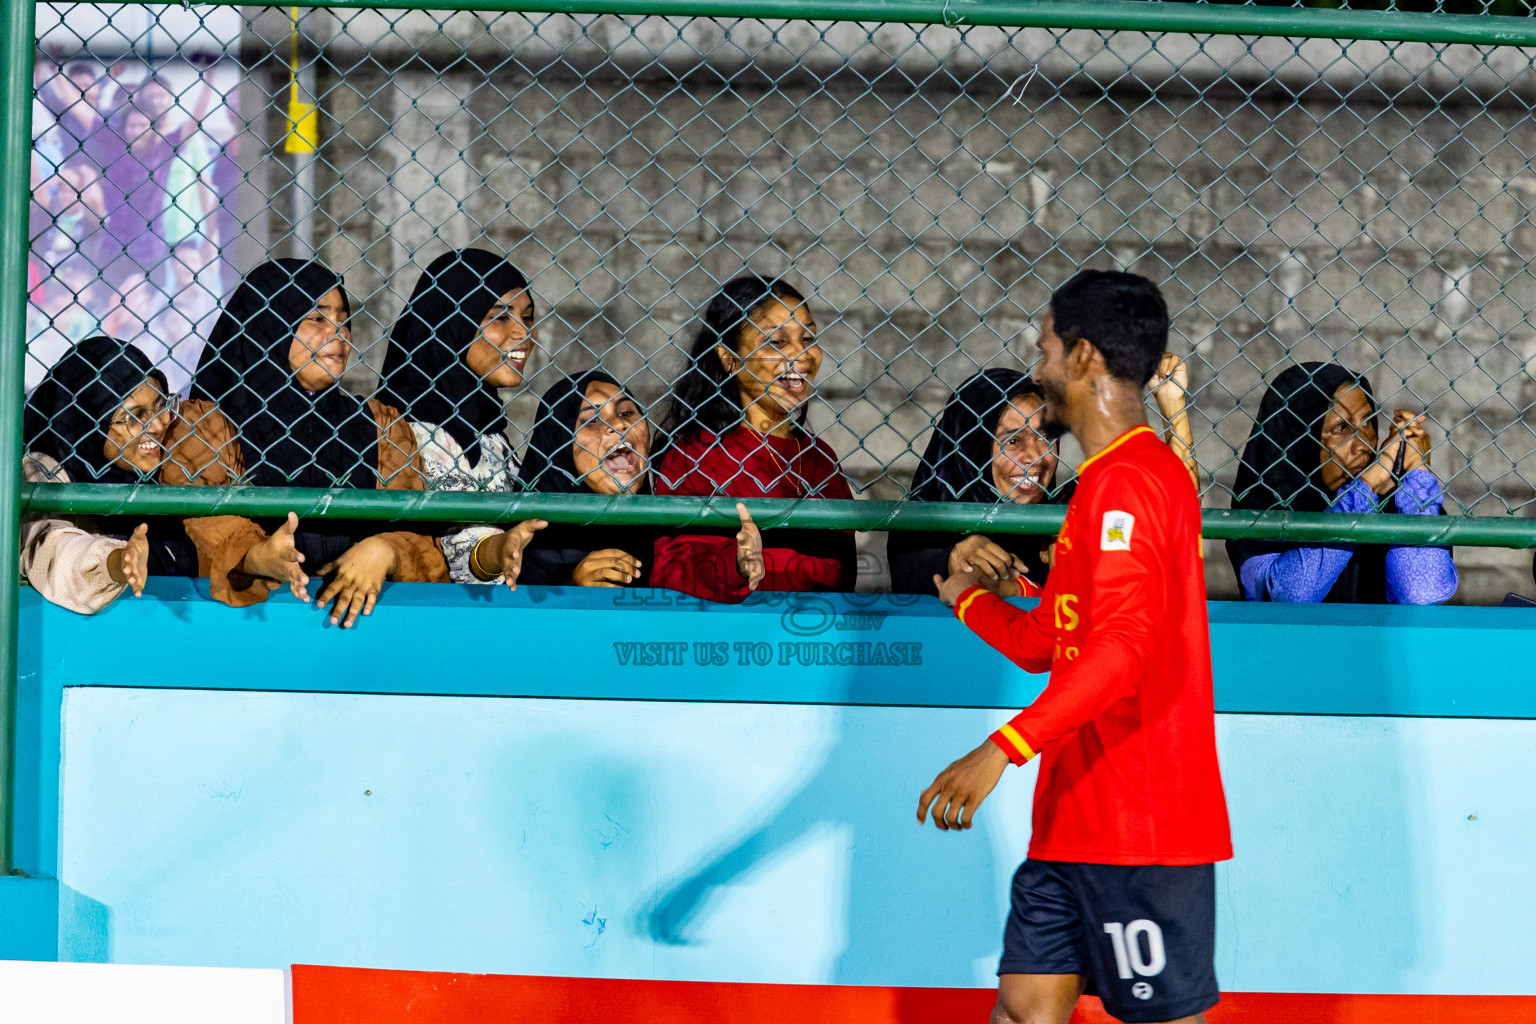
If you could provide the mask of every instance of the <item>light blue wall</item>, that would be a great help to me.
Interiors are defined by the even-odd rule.
[[[23,773],[36,796],[36,855],[49,863],[57,820],[59,879],[89,912],[59,927],[66,957],[252,967],[308,962],[400,968],[721,980],[916,985],[990,985],[1009,876],[1026,847],[1032,770],[1011,771],[970,834],[945,835],[915,825],[916,795],[940,767],[976,743],[1009,712],[981,709],[1027,702],[1040,685],[983,647],[935,605],[836,600],[824,633],[806,639],[818,606],[615,607],[612,594],[397,586],[356,633],[335,632],[290,600],[241,614],[189,597],[182,584],[159,584],[160,597],[120,602],[94,621],[30,603],[35,760]],[[1230,990],[1536,993],[1536,888],[1528,884],[1536,831],[1529,780],[1536,777],[1531,612],[1499,609],[1308,609],[1213,605],[1219,735],[1239,857],[1220,872],[1220,972]],[[922,665],[884,668],[700,666],[622,666],[615,642],[795,642],[922,643]],[[53,817],[48,762],[63,700],[63,805]]]
[[[1007,714],[967,710],[79,689],[67,695],[62,880],[108,909],[109,959],[126,962],[265,967],[301,962],[430,970],[708,980],[950,986],[987,985],[995,966],[1009,875],[1026,848],[1032,769],[1012,771],[968,834],[944,834],[915,824],[916,793]],[[1536,889],[1528,881],[1536,833],[1528,784],[1536,775],[1536,724],[1514,721],[1222,716],[1219,733],[1239,857],[1220,874],[1220,975],[1227,988],[1248,991],[1536,993]]]

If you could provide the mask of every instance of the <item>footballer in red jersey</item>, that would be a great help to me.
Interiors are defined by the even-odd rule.
[[[967,829],[1007,766],[1040,757],[1029,856],[1014,877],[993,1021],[1066,1024],[1081,993],[1098,994],[1110,1014],[1125,1022],[1200,1022],[1219,997],[1214,970],[1214,863],[1232,856],[1227,813],[1217,759],[1199,501],[1186,466],[1147,426],[1142,392],[1165,352],[1169,327],[1165,301],[1150,280],[1122,272],[1082,271],[1054,293],[1040,336],[1035,378],[1044,392],[1047,425],[1073,434],[1085,454],[1038,606],[1026,612],[997,597],[987,576],[967,571],[934,582],[961,622],[1028,672],[1050,672],[1041,696],[974,750],[945,769],[919,799],[918,820],[931,813],[939,829]]]

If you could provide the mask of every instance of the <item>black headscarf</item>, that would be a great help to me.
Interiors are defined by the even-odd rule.
[[[1235,485],[1233,508],[1317,512],[1325,510],[1333,498],[1321,481],[1322,422],[1334,405],[1337,390],[1347,385],[1359,386],[1370,403],[1373,417],[1377,408],[1367,379],[1336,364],[1309,362],[1288,368],[1275,379],[1263,398],[1240,463]]]
[[[997,426],[1008,403],[1017,398],[1041,394],[1031,378],[1017,370],[996,368],[980,371],[962,384],[948,400],[926,447],[913,480],[909,500],[967,502],[994,504],[1000,500],[991,473]],[[894,592],[932,594],[934,574],[946,575],[949,551],[965,534],[921,531],[893,531],[887,538],[887,552]],[[1023,562],[1032,581],[1043,582],[1047,569],[1041,552],[1052,541],[1048,535],[998,534],[991,538]],[[1054,478],[1043,482],[1047,490],[1046,502],[1054,504],[1066,500],[1069,491],[1053,492]]]
[[[329,291],[341,288],[345,310],[350,314],[341,276],[317,262],[287,258],[263,263],[247,275],[224,306],[192,381],[191,398],[213,401],[237,429],[250,481],[259,486],[334,487],[373,488],[377,478],[378,427],[366,404],[337,383],[311,394],[298,384],[287,357],[298,327]]]
[[[994,503],[1000,500],[990,475],[997,424],[1009,402],[1018,397],[1041,394],[1031,378],[1016,370],[995,368],[981,371],[962,384],[949,399],[927,445],[914,478],[910,496],[912,500]],[[1055,483],[1046,480],[1047,489]]]
[[[546,391],[540,401],[536,423],[531,433],[519,476],[524,489],[548,493],[585,493],[589,488],[585,478],[578,473],[574,456],[577,420],[592,384],[606,384],[623,390],[623,386],[613,377],[599,368],[578,375],[563,377]],[[635,493],[649,493],[649,473],[645,479]]]
[[[589,386],[600,383],[623,389],[619,381],[601,370],[595,369],[579,375],[563,377],[546,391],[540,402],[537,421],[531,433],[519,477],[524,489],[546,493],[589,493],[589,483],[579,474],[575,462],[577,423]],[[647,527],[554,524],[536,533],[525,553],[521,580],[531,584],[558,584],[566,581],[572,569],[591,551],[614,547],[641,560],[640,576],[632,586],[647,587],[658,529]],[[633,493],[650,493],[649,471]]]
[[[1235,483],[1233,509],[1324,512],[1333,499],[1321,478],[1322,423],[1335,403],[1338,389],[1351,385],[1360,387],[1370,404],[1373,418],[1377,408],[1368,379],[1334,363],[1307,362],[1290,367],[1277,376],[1263,397],[1242,457]],[[1332,602],[1385,602],[1385,545],[1353,545],[1354,555],[1325,600]],[[1225,542],[1228,556],[1240,577],[1242,564],[1256,556],[1280,553],[1307,545],[1296,543],[1235,539]]]
[[[153,477],[108,461],[105,451],[109,421],[134,391],[152,379],[165,395],[169,393],[166,378],[137,347],[100,335],[78,342],[54,365],[28,397],[25,405],[23,431],[26,452],[48,455],[60,464],[72,482],[115,484],[153,482]],[[141,521],[149,523],[149,572],[153,575],[197,576],[196,552],[177,519],[149,518],[120,515],[92,517],[92,526],[103,535],[126,540]]]
[[[437,424],[449,433],[472,461],[479,459],[478,437],[505,429],[505,410],[496,392],[467,366],[464,356],[479,333],[481,321],[505,293],[529,286],[525,276],[504,257],[478,248],[446,252],[425,269],[391,334],[380,397],[416,422]]]
[[[27,451],[49,455],[61,465],[73,483],[136,483],[143,477],[138,471],[107,462],[105,450],[109,420],[135,390],[153,379],[164,393],[169,393],[166,378],[137,347],[99,335],[76,343],[48,372],[26,400],[23,431]]]

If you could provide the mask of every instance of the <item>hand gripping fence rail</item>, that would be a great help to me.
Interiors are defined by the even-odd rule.
[[[752,503],[760,524],[829,529],[1055,531],[1060,503],[904,501],[936,423],[955,390],[980,370],[1027,370],[1051,290],[1083,268],[1134,270],[1157,283],[1168,301],[1177,366],[1150,402],[1154,427],[1185,438],[1199,467],[1207,537],[1536,547],[1536,522],[1519,514],[1536,494],[1536,349],[1534,48],[1536,18],[1101,0],[435,0],[430,11],[409,0],[279,6],[3,3],[0,244],[13,255],[0,282],[0,338],[3,570],[16,580],[18,518],[28,514],[261,515],[397,520],[733,525],[733,499],[487,488],[474,479],[427,490],[283,486],[315,475],[262,476],[260,464],[235,467],[229,487],[22,480],[24,398],[94,335],[130,343],[163,373],[167,399],[215,391],[208,369],[227,359],[226,386],[251,370],[218,323],[240,306],[239,282],[269,258],[316,259],[344,279],[348,304],[317,329],[349,316],[353,358],[330,368],[348,395],[399,398],[389,351],[420,355],[402,324],[414,307],[427,335],[453,331],[454,302],[474,312],[451,360],[415,366],[426,390],[447,395],[432,419],[476,421],[460,362],[501,387],[492,405],[509,450],[528,451],[543,393],[562,376],[600,368],[622,383],[658,436],[712,296],[748,270],[790,283],[818,351],[804,424],[836,454],[858,500],[778,499]],[[1419,415],[1445,516],[1232,509],[1237,469],[1263,395],[1289,365],[1336,362],[1369,381],[1385,424],[1397,410]],[[527,280],[489,269],[434,320],[412,297],[433,260],[470,247],[505,256]],[[477,370],[466,344],[494,343],[491,306],[520,290],[532,303],[503,309],[501,332],[539,332],[526,361]],[[284,346],[324,288],[301,304],[278,287],[256,288],[244,328],[271,313]],[[18,595],[0,587],[6,663],[0,742],[12,739]],[[269,391],[255,396],[280,435],[302,425]],[[1055,486],[1066,484],[1077,453],[1066,441]],[[68,445],[102,437],[85,415]],[[9,808],[0,859],[9,865]]]

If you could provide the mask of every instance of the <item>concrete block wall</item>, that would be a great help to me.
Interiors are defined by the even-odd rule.
[[[311,12],[303,23],[324,120],[313,243],[362,299],[363,360],[352,386],[371,388],[389,326],[424,263],[451,244],[504,248],[534,280],[545,357],[527,392],[507,396],[514,425],[525,427],[553,374],[602,363],[654,403],[681,366],[695,316],[719,282],[747,267],[789,275],[808,289],[828,357],[812,422],[841,454],[858,490],[875,499],[901,496],[949,389],[982,365],[1027,365],[1037,314],[1053,288],[1082,266],[1131,268],[1161,282],[1174,314],[1176,350],[1190,355],[1199,460],[1212,478],[1205,504],[1222,507],[1266,379],[1296,359],[1334,358],[1368,373],[1384,406],[1428,409],[1435,436],[1434,462],[1459,511],[1502,515],[1536,498],[1532,310],[1536,297],[1531,66],[1528,51],[964,28],[691,22],[639,19]],[[266,13],[248,23],[243,57],[252,68],[256,135],[281,138],[288,20]],[[293,167],[280,153],[248,157],[252,181],[273,197],[249,228],[268,251],[285,251]],[[1531,583],[1527,555],[1469,551],[1461,599],[1485,603]],[[1224,557],[1207,560],[1217,594],[1234,592]]]

